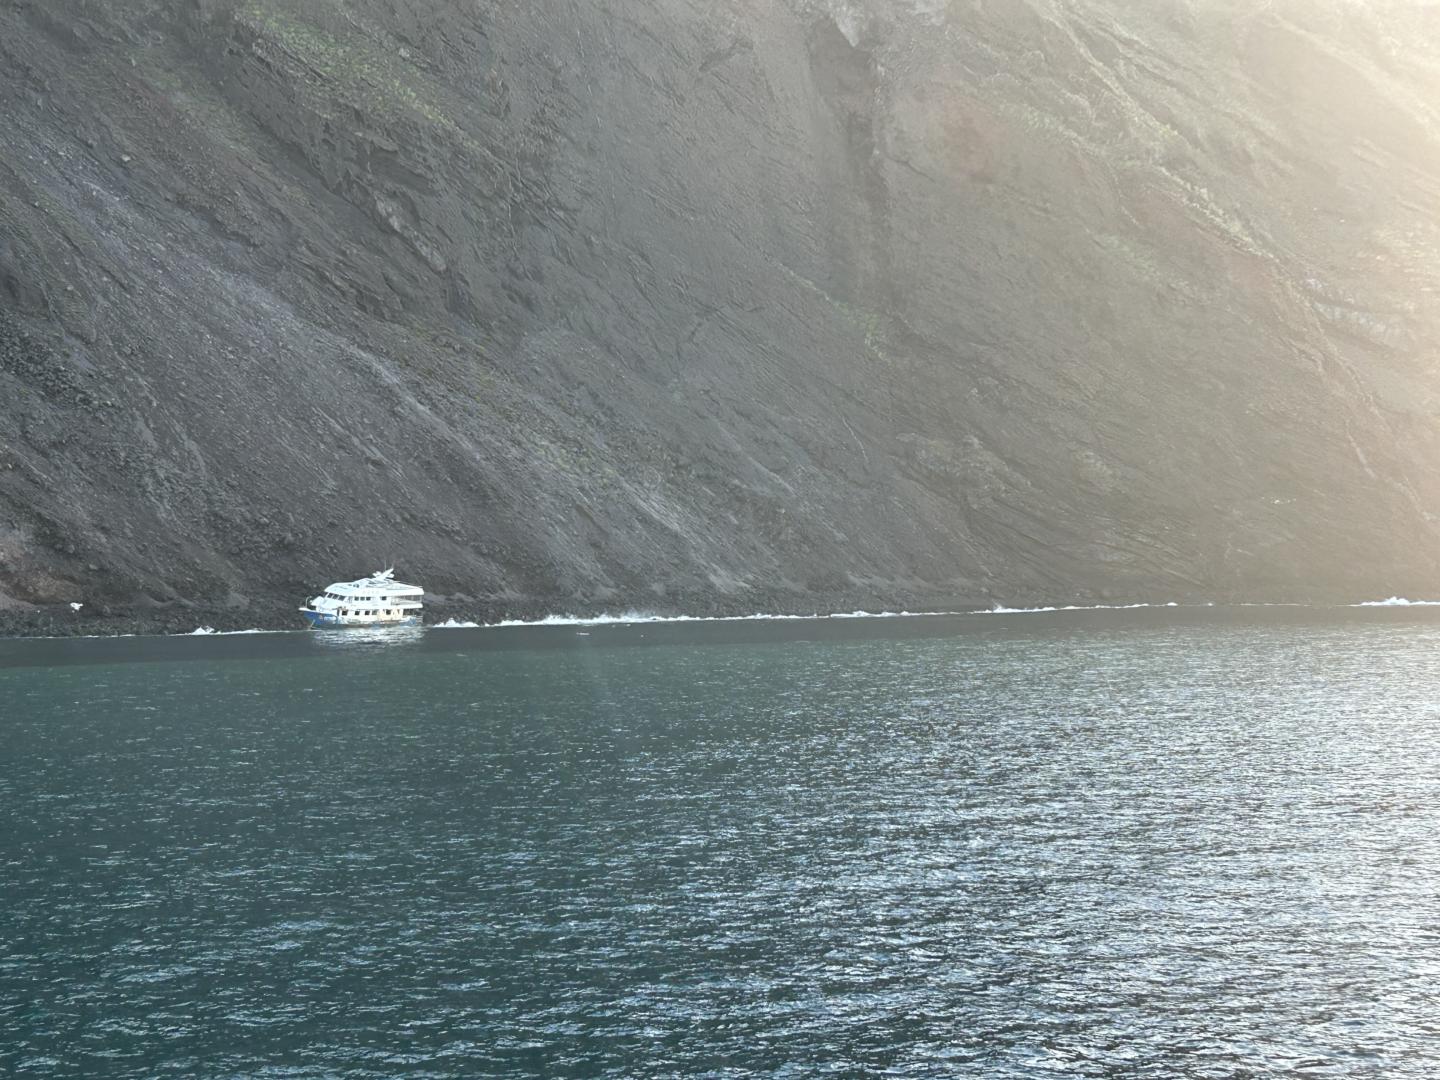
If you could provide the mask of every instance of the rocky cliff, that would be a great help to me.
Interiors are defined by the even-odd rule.
[[[392,562],[467,615],[612,608],[705,611],[1099,600],[1334,599],[1440,593],[1440,378],[1432,345],[1440,318],[1440,62],[1437,7],[1338,0],[1156,0],[534,0],[0,0],[0,606],[21,630],[75,623],[67,604],[149,625],[281,623],[306,590]]]

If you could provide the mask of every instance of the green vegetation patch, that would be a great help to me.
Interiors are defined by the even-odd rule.
[[[339,37],[330,31],[263,0],[251,0],[236,11],[237,21],[305,67],[336,96],[385,118],[395,119],[404,113],[419,116],[438,126],[460,134],[458,127],[440,106],[439,96],[423,74],[399,55],[399,49],[370,39],[356,26],[354,36]]]

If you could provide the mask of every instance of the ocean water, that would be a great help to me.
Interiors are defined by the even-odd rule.
[[[1440,613],[1383,610],[1340,612],[1107,612],[812,624],[461,630],[367,637],[293,635],[114,642],[0,642],[0,1076],[356,1076],[1432,1077],[1440,1069]]]

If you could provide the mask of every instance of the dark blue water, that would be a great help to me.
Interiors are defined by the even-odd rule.
[[[436,632],[388,647],[287,638],[133,644],[126,663],[83,664],[85,645],[11,646],[0,690],[0,1074],[44,1076],[508,1076],[1435,1077],[1440,1058],[1440,620],[1386,613],[1193,616],[1014,616],[906,632],[766,630],[704,642],[651,627],[643,649],[564,629],[548,649],[506,649]]]

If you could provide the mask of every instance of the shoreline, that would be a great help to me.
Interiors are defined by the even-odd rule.
[[[1440,607],[1440,600],[1410,599],[1394,596],[1384,599],[1321,598],[1262,600],[1230,599],[1167,601],[1016,603],[984,602],[880,606],[875,604],[799,610],[792,604],[789,610],[737,610],[734,604],[716,605],[721,609],[696,613],[630,607],[597,609],[594,605],[570,604],[564,612],[524,604],[522,610],[494,605],[439,603],[427,605],[424,630],[480,630],[731,623],[864,620],[933,617],[962,617],[1134,611],[1203,611],[1213,609],[1293,609],[1309,611]],[[281,611],[267,605],[262,611],[196,608],[150,612],[98,608],[94,613],[69,611],[63,604],[25,611],[0,611],[0,641],[221,636],[311,632],[299,619],[295,625],[283,625]]]

